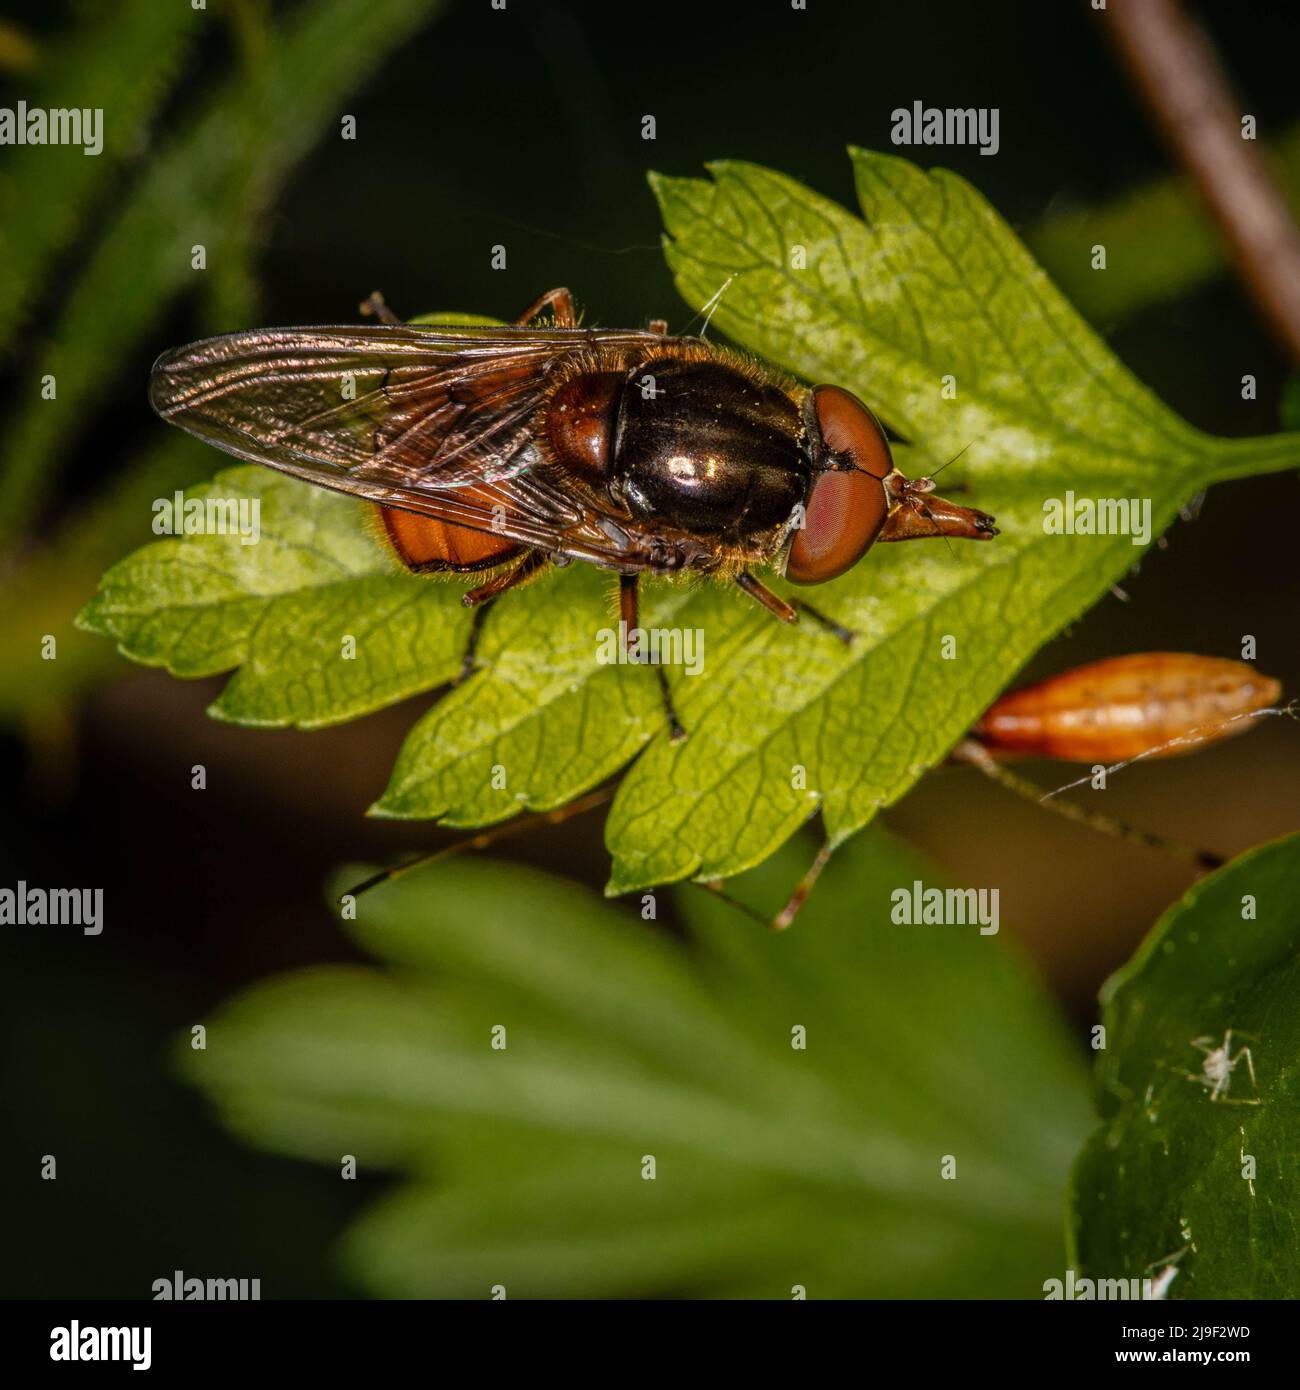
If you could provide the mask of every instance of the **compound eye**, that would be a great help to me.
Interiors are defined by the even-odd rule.
[[[804,585],[819,584],[839,576],[859,561],[879,534],[888,513],[888,500],[881,480],[894,468],[887,440],[871,412],[853,394],[840,387],[826,385],[815,387],[811,398],[822,443],[821,453],[832,452],[853,468],[819,473],[807,505],[804,527],[796,533],[787,561],[786,576],[793,583]]]
[[[871,411],[852,393],[838,386],[822,385],[814,388],[812,393],[817,421],[825,451],[844,456],[857,468],[879,479],[885,478],[894,466],[888,443],[882,430]]]
[[[787,558],[786,577],[796,585],[822,584],[846,572],[862,558],[881,530],[889,508],[882,481],[868,472],[823,472],[816,481],[807,506],[803,528],[796,533]]]

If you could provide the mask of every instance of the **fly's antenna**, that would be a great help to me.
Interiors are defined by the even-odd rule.
[[[931,481],[962,457],[973,445],[976,441],[969,442],[951,458],[932,473],[927,475]]]

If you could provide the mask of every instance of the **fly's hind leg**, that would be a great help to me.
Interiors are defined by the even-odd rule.
[[[477,651],[487,613],[493,602],[505,592],[521,586],[539,574],[550,561],[548,555],[539,551],[530,551],[509,569],[500,573],[485,583],[465,592],[461,600],[463,605],[473,610],[470,629],[464,650],[461,671],[452,683],[454,687],[461,684],[474,672]]]
[[[360,304],[359,310],[363,315],[377,317],[381,323],[391,325],[399,325],[404,322],[391,310],[381,292],[375,291]]]
[[[542,295],[514,321],[516,326],[526,326],[546,310],[550,308],[556,327],[575,327],[577,323],[576,312],[571,293],[567,288],[561,287],[549,291]],[[399,325],[404,322],[390,308],[381,292],[375,291],[358,307],[363,315],[377,317],[382,324]]]
[[[576,312],[571,293],[568,288],[561,287],[550,290],[541,296],[515,320],[515,326],[525,326],[549,308],[557,327],[570,328],[577,326]]]
[[[622,620],[622,641],[626,651],[627,635],[639,627],[639,608],[638,575],[620,575],[620,616]],[[654,671],[658,684],[670,742],[676,744],[685,740],[688,735],[678,719],[666,675],[661,665],[654,665]]]

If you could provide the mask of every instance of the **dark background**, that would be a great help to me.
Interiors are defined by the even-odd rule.
[[[459,0],[345,106],[359,121],[354,144],[326,135],[277,201],[261,266],[264,323],[349,321],[364,293],[381,287],[401,314],[453,308],[510,317],[550,285],[571,285],[590,321],[614,325],[689,318],[664,267],[646,169],[693,175],[713,157],[747,158],[774,166],[852,206],[846,143],[889,148],[890,110],[904,104],[1000,108],[999,156],[954,148],[914,153],[962,172],[1022,229],[1063,203],[1102,201],[1169,169],[1084,4],[862,3],[696,0],[689,4],[541,3]],[[440,831],[364,822],[362,812],[383,786],[402,737],[429,697],[325,733],[255,732],[220,726],[203,715],[220,682],[183,683],[121,663],[120,678],[89,700],[76,725],[73,758],[51,769],[8,733],[0,749],[8,789],[0,880],[104,885],[110,925],[99,939],[14,929],[0,956],[3,1091],[6,1295],[148,1297],[150,1282],[177,1268],[213,1275],[260,1271],[264,1296],[346,1296],[329,1263],[334,1236],[374,1186],[237,1147],[167,1070],[170,1042],[238,986],[287,968],[350,954],[323,904],[322,880],[334,865],[439,843]],[[1078,1023],[1090,1020],[1096,987],[1191,879],[1179,863],[1060,822],[960,771],[939,771],[886,816],[963,883],[1001,885],[1003,915]],[[1216,488],[1197,521],[1178,525],[1123,587],[1035,659],[1035,674],[1106,654],[1155,648],[1237,656],[1243,632],[1258,637],[1260,667],[1300,693],[1295,574],[1296,478],[1287,475]],[[1102,331],[1131,368],[1197,427],[1229,435],[1275,430],[1284,367],[1239,288],[1227,279]],[[1150,828],[1231,853],[1296,827],[1300,729],[1275,718],[1242,739],[1184,761],[1145,765],[1118,776],[1107,807]],[[1294,5],[1229,5],[1201,9],[1266,139],[1300,116],[1295,79],[1300,17]],[[52,508],[54,521],[161,430],[143,402],[150,358],[198,330],[184,307],[136,362],[132,388],[89,433]],[[608,865],[596,815],[510,843],[503,851],[602,885]],[[37,34],[57,32],[66,11],[34,0],[9,11]],[[201,84],[229,58],[219,39],[195,54],[190,84]],[[31,1184],[41,1153],[59,1155],[59,1182]],[[1028,768],[1050,786],[1071,779],[1070,768]],[[1259,401],[1240,401],[1240,376],[1259,376]],[[210,769],[207,792],[189,790],[194,762]],[[493,244],[508,246],[509,270],[489,269]],[[639,138],[645,113],[657,116],[656,142]],[[11,105],[23,88],[9,80],[0,99]]]

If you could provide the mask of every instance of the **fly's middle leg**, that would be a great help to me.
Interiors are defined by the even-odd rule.
[[[638,575],[620,575],[619,605],[622,624],[621,641],[626,652],[627,636],[639,627],[639,602]],[[670,742],[676,744],[685,740],[688,734],[679,721],[666,675],[661,664],[653,667],[658,685]]]

